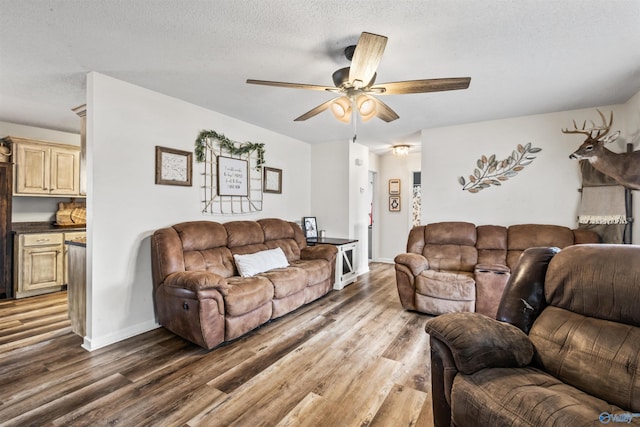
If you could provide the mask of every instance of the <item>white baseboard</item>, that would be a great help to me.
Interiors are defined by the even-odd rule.
[[[395,264],[395,262],[393,259],[383,258],[378,258],[374,260],[371,261],[376,262],[392,264]]]
[[[146,322],[131,326],[125,329],[114,332],[104,336],[91,338],[85,336],[83,341],[82,348],[91,352],[98,349],[118,342],[160,327],[160,325],[154,321]]]

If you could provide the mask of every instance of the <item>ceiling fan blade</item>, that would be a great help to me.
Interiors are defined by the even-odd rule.
[[[468,88],[471,80],[470,76],[462,78],[452,78],[430,79],[416,80],[386,83],[373,86],[369,90],[377,95],[386,95],[405,94],[420,93],[466,89]]]
[[[376,116],[386,122],[390,122],[399,118],[396,112],[383,102],[374,97],[370,98],[374,99],[377,105],[376,112]]]
[[[339,98],[334,98],[316,107],[300,116],[293,120],[296,121],[304,121],[310,118],[315,116],[320,113],[328,109],[333,102]]]
[[[349,81],[353,86],[357,88],[366,86],[374,76],[383,54],[387,41],[387,37],[365,32],[363,32],[360,37],[357,44],[353,55],[349,73]]]
[[[324,91],[331,90],[335,90],[335,87],[324,86],[304,84],[294,83],[280,82],[259,80],[249,79],[245,83],[252,84],[270,86],[290,88],[302,89]]]

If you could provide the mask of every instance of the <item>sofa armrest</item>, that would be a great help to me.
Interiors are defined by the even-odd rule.
[[[210,289],[217,289],[221,294],[226,295],[229,289],[226,279],[219,275],[204,271],[184,271],[170,274],[163,282],[164,286],[189,290],[195,293],[201,290]]]
[[[405,265],[411,272],[414,276],[418,276],[421,272],[429,269],[429,264],[427,259],[423,255],[414,253],[403,253],[398,255],[394,259],[395,263]]]
[[[434,427],[451,427],[451,394],[453,382],[458,372],[450,350],[445,344],[433,336],[430,336],[431,363],[432,404],[433,411]]]
[[[482,369],[502,367],[509,368],[526,366],[531,362],[534,351],[533,346],[527,335],[515,326],[495,320],[477,313],[448,313],[429,320],[425,325],[425,329],[428,334],[444,343],[451,351],[457,370],[464,374],[472,374]]]
[[[326,260],[331,263],[334,262],[337,253],[337,249],[334,245],[322,244],[311,246],[307,246],[301,250],[301,259],[305,260],[316,259],[322,259]]]

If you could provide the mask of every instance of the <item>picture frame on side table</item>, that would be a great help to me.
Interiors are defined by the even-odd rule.
[[[303,230],[307,239],[310,238],[317,238],[318,236],[318,229],[317,224],[316,217],[303,217]]]
[[[401,197],[399,196],[389,196],[389,211],[394,212],[399,212],[401,209]]]
[[[192,152],[174,149],[160,146],[156,146],[156,158],[155,183],[161,185],[169,185],[192,186]]]
[[[400,195],[401,193],[401,180],[399,179],[389,179],[389,195]]]
[[[282,194],[282,170],[280,169],[268,167],[264,166],[263,169],[263,192],[268,193]]]

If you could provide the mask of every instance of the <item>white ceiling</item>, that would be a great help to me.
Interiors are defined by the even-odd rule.
[[[428,1],[374,0],[135,0],[0,0],[0,120],[79,133],[79,121],[70,109],[86,102],[86,72],[95,71],[154,90],[310,143],[351,139],[352,126],[337,122],[328,110],[305,122],[292,122],[296,117],[334,96],[329,93],[245,84],[247,78],[331,86],[331,73],[349,64],[342,53],[345,47],[356,42],[362,30],[388,36],[389,40],[378,70],[377,83],[440,77],[472,77],[469,90],[388,96],[382,98],[401,118],[389,124],[377,119],[358,125],[358,141],[378,151],[400,141],[419,142],[420,129],[518,116],[623,103],[640,90],[640,0],[525,0],[521,1],[435,0]]]

